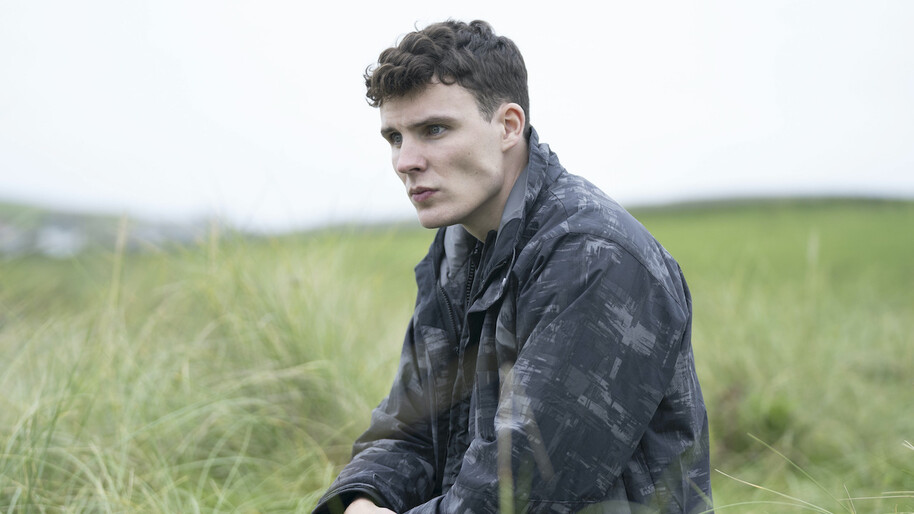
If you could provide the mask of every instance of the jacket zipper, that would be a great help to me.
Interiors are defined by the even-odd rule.
[[[459,334],[457,330],[457,322],[455,313],[452,305],[443,287],[439,283],[437,286],[437,291],[439,298],[443,304],[448,315],[448,320],[450,321],[450,325],[448,326],[449,334],[455,342],[455,354],[457,351],[456,349],[459,344]]]
[[[468,273],[465,291],[465,304],[464,309],[465,313],[469,306],[472,292],[472,288],[478,264],[481,243],[477,241],[473,251],[469,259],[469,263]]]

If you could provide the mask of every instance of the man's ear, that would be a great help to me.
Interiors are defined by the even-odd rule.
[[[515,103],[505,103],[500,108],[498,113],[503,129],[502,151],[506,151],[520,142],[524,140],[524,130],[526,122],[525,112],[521,106]]]

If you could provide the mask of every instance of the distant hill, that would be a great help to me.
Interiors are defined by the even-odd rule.
[[[13,256],[38,254],[59,258],[69,257],[91,248],[103,248],[114,249],[120,231],[124,230],[125,237],[124,244],[126,250],[131,251],[152,248],[158,248],[172,244],[185,244],[193,242],[206,233],[211,223],[205,221],[185,224],[171,223],[158,223],[109,215],[79,213],[0,201],[0,255]]]
[[[90,214],[43,208],[30,205],[0,201],[0,256],[41,255],[60,258],[65,258],[93,248],[114,249],[119,232],[124,225],[126,250],[160,249],[169,245],[194,243],[207,235],[213,226],[222,225],[209,220],[185,223],[159,223],[133,218],[126,219],[112,215]],[[883,206],[891,204],[910,204],[911,200],[856,197],[760,197],[756,198],[733,198],[689,201],[649,206],[631,206],[630,210],[637,217],[670,212],[696,213],[737,209],[763,210],[785,205],[819,207],[827,204],[834,205]],[[378,226],[368,223],[354,224],[346,223],[347,231],[359,227],[369,228]],[[324,227],[307,231],[334,230],[335,227]],[[381,226],[398,225],[394,222],[383,222]]]

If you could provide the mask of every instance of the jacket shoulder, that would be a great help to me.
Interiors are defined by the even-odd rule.
[[[568,237],[587,237],[602,240],[617,246],[637,261],[685,308],[689,302],[689,297],[679,265],[670,254],[641,223],[617,202],[586,179],[563,170],[556,179],[541,190],[531,211],[525,229],[524,239],[526,248],[539,247],[543,249],[552,248]]]

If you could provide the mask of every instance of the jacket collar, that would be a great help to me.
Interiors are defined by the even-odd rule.
[[[552,160],[557,165],[557,157],[551,151],[548,145],[540,143],[538,133],[532,128],[528,142],[529,152],[527,165],[518,178],[509,196],[501,221],[490,264],[495,265],[512,256],[521,243],[521,238],[528,219],[532,214],[533,206],[544,186],[555,180],[558,170],[552,170],[549,165]]]
[[[483,264],[483,273],[487,275],[494,266],[513,258],[534,203],[544,185],[555,180],[555,176],[548,175],[550,161],[557,161],[556,156],[551,151],[548,145],[539,142],[539,135],[532,127],[528,143],[528,163],[515,182],[506,202],[493,248],[488,249],[489,256]],[[476,241],[461,225],[453,225],[440,230],[438,236],[444,254],[439,265],[439,281],[442,285],[455,276],[464,264]]]

